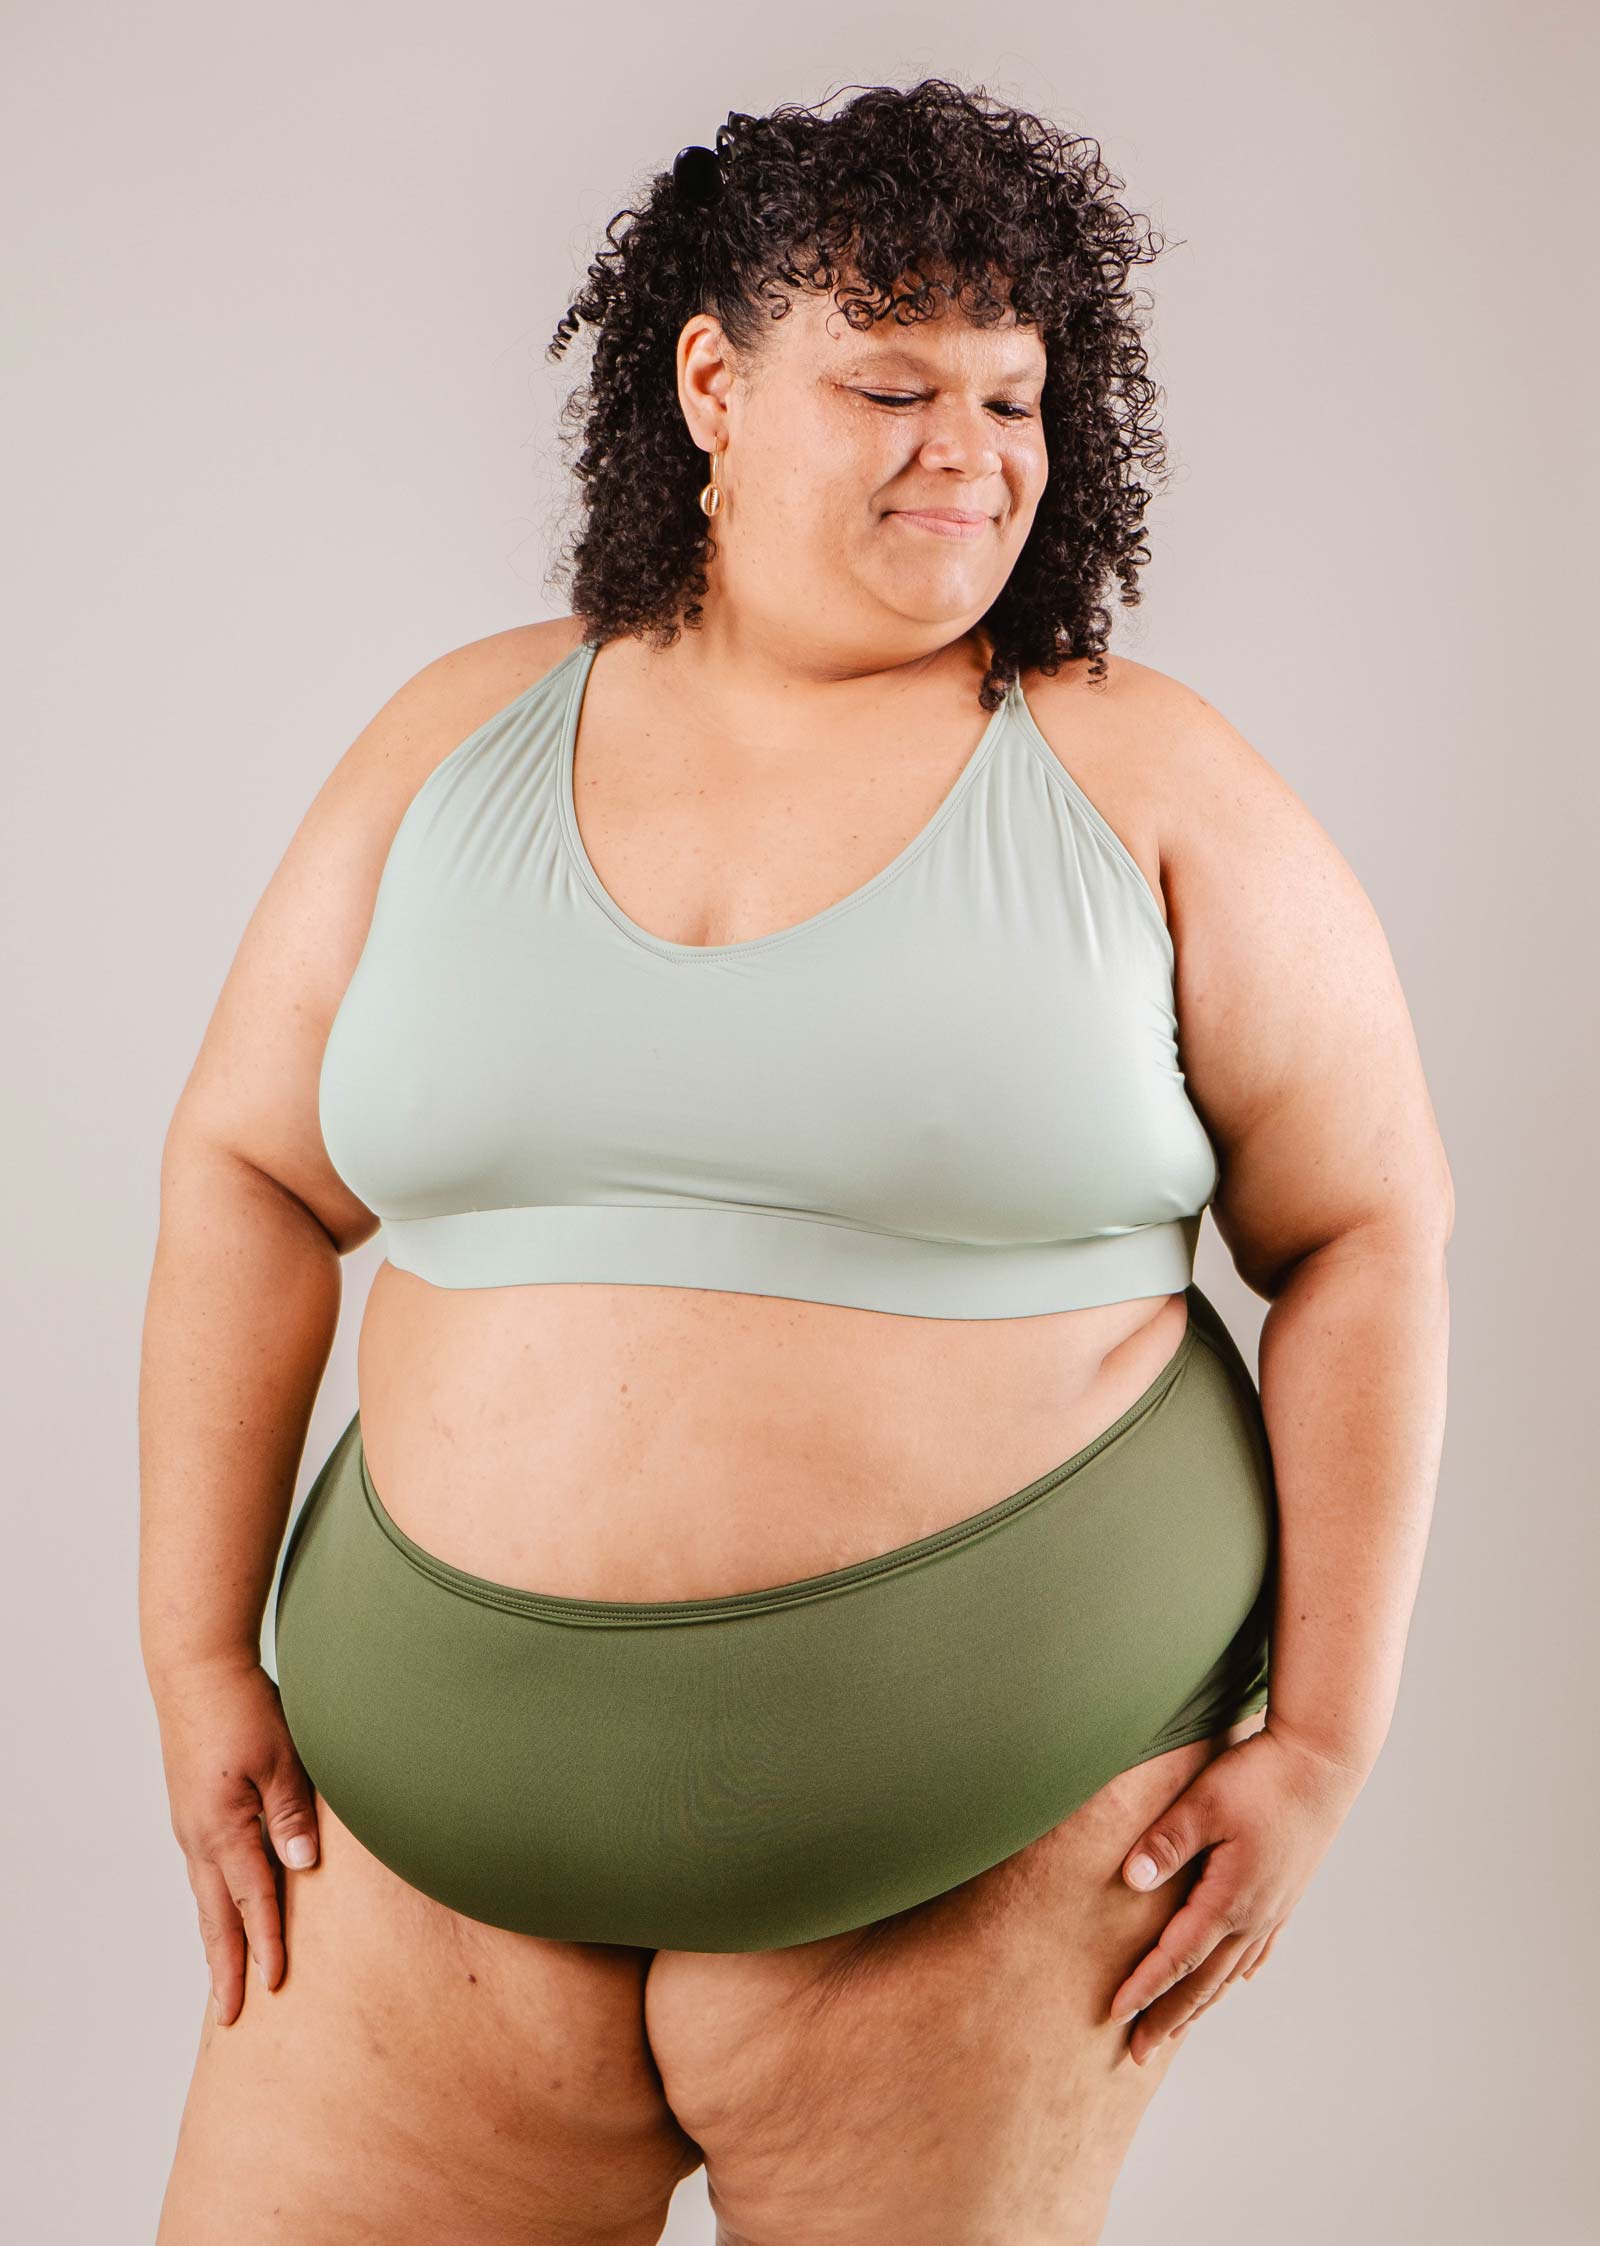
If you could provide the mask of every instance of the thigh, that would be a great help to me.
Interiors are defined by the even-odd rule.
[[[1129,2026],[1107,2023],[1110,1996],[1179,1908],[1198,1870],[1145,1897],[1121,1880],[1121,1861],[1140,1832],[1222,1746],[1260,1727],[1253,1715],[1214,1740],[1185,1745],[1120,1774],[1043,1838],[958,1888],[866,1929],[784,1950],[744,1954],[657,1953],[645,1989],[646,2026],[670,2105],[702,2149],[722,2246],[862,2246],[885,2237],[917,2236],[920,2246],[1094,2246],[1131,2136],[1178,2048],[1169,2039],[1141,2067],[1129,2056]]]
[[[162,2213],[157,2246],[364,2246],[377,2237],[394,2246],[647,2246],[660,2236],[673,2188],[701,2159],[668,2108],[643,2029],[642,1984],[649,1951],[534,1939],[460,1917],[398,1878],[319,1800],[320,1863],[308,1872],[280,1873],[288,1970],[270,1994],[250,1968],[242,2011],[224,2028],[208,2009]]]

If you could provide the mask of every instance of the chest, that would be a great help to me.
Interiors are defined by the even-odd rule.
[[[323,1132],[334,1164],[375,1211],[403,1218],[531,1205],[734,1206],[983,1245],[1075,1236],[1104,1222],[1146,1224],[1200,1205],[1214,1172],[1208,1143],[1185,1099],[1173,1014],[1170,945],[1141,873],[1076,805],[1027,739],[1003,714],[928,815],[888,862],[832,848],[813,866],[772,800],[684,821],[685,866],[651,891],[673,851],[635,838],[644,887],[627,884],[627,814],[607,869],[652,926],[624,907],[589,858],[557,750],[526,765],[467,760],[405,820],[386,866],[368,939],[329,1038],[320,1086]],[[719,882],[707,831],[748,836],[766,825],[779,871]],[[675,898],[698,927],[719,916],[754,936],[692,943],[664,934]]]
[[[861,741],[817,740],[756,755],[646,720],[643,712],[590,713],[567,761],[567,823],[575,857],[624,922],[682,948],[712,949],[756,942],[829,911],[893,870],[935,822],[969,764],[983,758],[988,739],[956,741],[947,725],[885,742],[883,727]],[[1076,745],[1077,768],[1156,902],[1160,896],[1156,854],[1127,779],[1113,758],[1097,756],[1091,735]]]

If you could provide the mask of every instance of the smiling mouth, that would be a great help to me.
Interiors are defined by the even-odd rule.
[[[934,534],[950,538],[971,540],[980,537],[989,526],[992,518],[986,515],[957,510],[893,510],[895,517]]]

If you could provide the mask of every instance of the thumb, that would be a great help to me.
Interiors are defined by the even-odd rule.
[[[1152,1891],[1160,1886],[1208,1844],[1198,1812],[1200,1805],[1186,1798],[1170,1808],[1140,1836],[1124,1860],[1122,1872],[1128,1884],[1141,1891]]]
[[[318,1853],[318,1833],[316,1813],[308,1781],[301,1770],[281,1769],[260,1786],[263,1823],[280,1861],[290,1868],[305,1869],[315,1864]]]

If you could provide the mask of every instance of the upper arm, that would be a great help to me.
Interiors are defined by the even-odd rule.
[[[1218,1149],[1222,1177],[1212,1207],[1215,1222],[1245,1282],[1270,1297],[1301,1258],[1358,1227],[1404,1236],[1448,1234],[1453,1215],[1452,1185],[1407,1005],[1378,915],[1347,861],[1293,790],[1227,720],[1189,688],[1146,671],[1161,881],[1175,947],[1180,1056],[1191,1098]]]
[[[317,1097],[322,1058],[332,1022],[365,942],[384,862],[407,805],[435,763],[570,651],[581,629],[573,617],[503,631],[456,649],[425,666],[393,695],[340,758],[312,801],[251,914],[170,1123],[163,1164],[199,1144],[225,1149],[279,1183],[314,1215],[343,1253],[373,1235],[378,1221],[335,1172],[321,1137]]]

